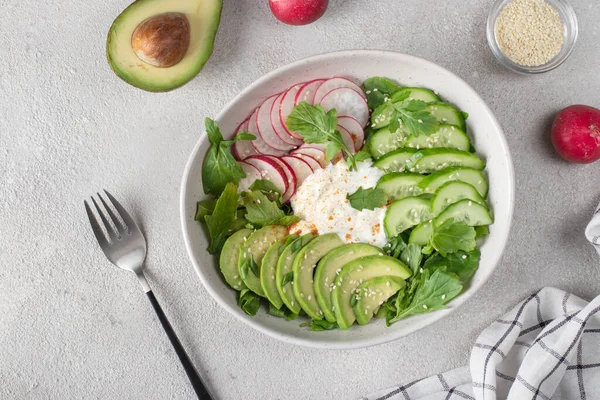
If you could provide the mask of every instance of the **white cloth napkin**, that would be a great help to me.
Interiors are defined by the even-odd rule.
[[[488,400],[502,399],[515,400],[600,400],[600,296],[589,302],[555,288],[544,288],[530,296],[482,332],[472,349],[470,365],[438,375],[372,393],[360,400],[453,400],[457,399]],[[586,236],[600,254],[600,205],[586,230]]]

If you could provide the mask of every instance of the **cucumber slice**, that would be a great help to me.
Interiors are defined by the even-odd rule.
[[[487,207],[485,200],[480,195],[476,189],[471,185],[467,183],[454,181],[456,182],[449,182],[441,186],[436,192],[433,198],[431,207],[433,215],[438,215],[445,209],[452,204],[464,199],[469,199]]]
[[[492,225],[493,220],[487,207],[484,206],[469,199],[465,199],[455,203],[448,207],[438,216],[437,216],[433,222],[434,226],[438,226],[449,219],[465,222],[468,225],[473,226]]]
[[[417,151],[414,149],[400,149],[395,151],[391,152],[380,158],[372,164],[373,166],[383,170],[386,172],[402,172],[406,170],[406,164],[413,156]]]
[[[371,155],[376,159],[381,157],[390,152],[404,147],[406,140],[408,136],[407,132],[402,129],[399,129],[392,133],[388,128],[377,130],[369,140],[368,144]]]
[[[334,310],[332,306],[331,291],[332,293],[335,280],[340,270],[349,262],[361,257],[372,255],[383,255],[383,251],[376,247],[367,244],[359,243],[353,243],[338,247],[328,252],[319,262],[315,270],[314,281],[314,290],[320,307],[327,321],[332,322],[336,321]]]
[[[449,104],[440,102],[428,105],[426,109],[428,111],[442,124],[454,125],[460,128],[462,131],[466,132],[466,123],[465,118],[463,114],[460,110]]]
[[[247,288],[243,282],[239,274],[239,268],[238,264],[241,251],[248,237],[252,234],[253,230],[249,229],[241,229],[228,238],[224,245],[220,255],[219,262],[220,269],[226,282],[234,289],[240,291]]]
[[[482,172],[478,170],[470,168],[452,167],[441,170],[430,175],[420,182],[419,185],[425,193],[435,193],[439,187],[448,182],[455,181],[459,181],[467,183],[473,186],[483,198],[487,198],[488,188],[488,184]]]
[[[283,302],[290,311],[295,314],[298,314],[301,310],[300,306],[296,300],[293,290],[294,281],[293,280],[283,285],[283,282],[287,274],[292,273],[293,262],[296,254],[298,253],[300,249],[310,242],[315,236],[313,233],[308,233],[290,243],[290,245],[285,248],[278,260],[275,278],[277,289]]]
[[[377,185],[377,188],[382,189],[386,194],[390,200],[398,200],[406,197],[417,196],[422,193],[422,189],[417,185],[425,178],[423,175],[407,173],[403,173],[393,172],[385,175],[381,177]]]
[[[430,135],[409,136],[405,144],[406,147],[419,149],[442,148],[454,149],[464,151],[469,151],[471,147],[470,141],[466,134],[459,128],[455,126],[442,124],[437,132]]]
[[[416,152],[411,158],[406,165],[409,171],[424,174],[430,173],[450,167],[468,167],[480,170],[485,169],[485,162],[471,153],[457,150],[443,149],[427,149]]]
[[[415,87],[408,87],[400,90],[396,92],[391,96],[390,101],[396,102],[404,96],[406,92],[409,92],[409,96],[406,100],[420,100],[426,102],[426,103],[441,102],[441,99],[432,91],[428,89]]]
[[[388,125],[391,119],[392,114],[392,110],[384,104],[378,107],[372,112],[371,117],[371,127],[375,129],[379,129],[383,128]]]
[[[296,233],[276,241],[269,249],[266,253],[262,261],[260,272],[260,279],[262,287],[268,300],[279,310],[283,304],[281,297],[277,289],[276,279],[275,279],[278,261],[280,255],[283,251],[291,242],[299,237]]]
[[[421,223],[414,228],[411,233],[409,237],[409,243],[413,243],[421,246],[425,246],[428,244],[431,237],[433,233],[433,229],[432,220],[430,220]]]
[[[431,210],[430,201],[419,197],[409,197],[393,202],[387,209],[384,219],[384,227],[388,238],[394,237],[408,229],[422,222],[431,218]]]
[[[286,226],[273,225],[266,226],[256,231],[250,235],[242,248],[240,255],[238,264],[241,276],[244,283],[249,289],[258,295],[264,297],[266,296],[261,284],[259,277],[263,258],[270,247],[277,241],[288,236],[288,230]],[[251,268],[247,265],[250,260],[250,255],[258,267],[258,275],[255,275]]]
[[[392,276],[382,276],[380,277],[372,278],[364,281],[356,290],[356,294],[358,299],[353,309],[358,325],[364,325],[368,323],[382,304],[401,289],[406,286],[406,282],[402,279]]]

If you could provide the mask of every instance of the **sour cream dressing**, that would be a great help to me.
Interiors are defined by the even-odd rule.
[[[317,231],[318,234],[337,233],[344,242],[349,243],[361,242],[383,247],[387,241],[383,226],[383,219],[385,215],[385,208],[377,208],[373,210],[359,210],[352,208],[346,196],[355,192],[361,187],[365,189],[374,188],[384,172],[377,168],[372,167],[372,161],[358,162],[356,171],[350,171],[344,160],[318,170],[308,177],[304,181],[291,199],[291,204],[295,215],[303,220],[291,227],[290,232],[300,234]]]

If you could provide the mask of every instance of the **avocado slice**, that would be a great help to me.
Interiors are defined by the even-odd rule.
[[[275,225],[266,226],[252,233],[247,239],[241,250],[238,263],[239,273],[244,283],[248,288],[259,296],[266,297],[259,278],[263,258],[270,247],[277,241],[284,238],[288,235],[288,231],[287,227]],[[257,274],[253,273],[251,265],[252,261],[256,264]]]
[[[278,240],[269,248],[262,261],[262,264],[260,270],[260,279],[262,287],[268,300],[278,309],[284,304],[277,289],[276,281],[275,277],[279,258],[281,254],[299,235],[294,234]]]
[[[380,255],[362,257],[352,261],[344,266],[335,281],[335,287],[332,292],[332,300],[337,323],[340,329],[349,329],[356,319],[351,303],[351,299],[359,285],[369,279],[382,276],[393,276],[404,280],[410,277],[412,273],[410,269],[402,262],[392,257],[385,255],[381,256]]]
[[[298,314],[301,310],[300,306],[296,300],[293,289],[294,284],[293,279],[286,281],[285,286],[283,283],[287,275],[291,273],[293,275],[292,267],[295,256],[299,251],[302,248],[312,240],[314,239],[315,235],[311,233],[308,233],[290,243],[281,254],[278,261],[275,278],[276,287],[283,302],[290,311],[295,314]]]
[[[353,308],[358,325],[365,325],[370,321],[381,305],[397,292],[406,286],[406,282],[402,279],[392,276],[384,276],[365,280],[358,288],[356,292],[357,300]]]
[[[241,229],[228,238],[224,244],[220,257],[219,262],[220,269],[227,283],[234,289],[240,291],[248,288],[243,282],[239,274],[239,268],[238,263],[242,247],[243,247],[247,239],[253,231],[250,229]]]
[[[328,322],[335,322],[336,318],[332,308],[331,292],[332,292],[335,279],[338,273],[344,265],[353,260],[364,256],[373,255],[383,255],[383,251],[377,247],[361,243],[353,243],[338,247],[328,252],[319,262],[315,270],[314,281],[314,289],[318,304]]]
[[[293,267],[294,285],[294,294],[302,309],[313,319],[322,319],[324,315],[316,298],[314,287],[313,273],[318,261],[330,251],[335,248],[344,245],[342,239],[335,233],[330,233],[318,237],[310,242],[300,250],[294,259]]]
[[[212,54],[214,41],[221,16],[222,0],[137,0],[123,11],[114,21],[109,31],[107,41],[107,57],[109,64],[115,73],[126,82],[141,89],[153,92],[162,92],[172,90],[185,84],[197,75]]]

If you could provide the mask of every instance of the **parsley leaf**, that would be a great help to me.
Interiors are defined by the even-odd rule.
[[[384,246],[384,250],[391,256],[397,259],[405,249],[408,246],[400,234],[394,237],[388,240],[388,243]]]
[[[337,129],[337,114],[335,109],[332,109],[327,112],[319,105],[311,105],[305,102],[302,102],[294,107],[286,121],[286,124],[289,129],[295,131],[303,138],[306,143],[314,143],[327,144],[326,153],[326,159],[331,160],[341,149],[346,156],[351,169],[356,170],[355,160],[351,150],[346,145],[340,133]]]
[[[361,185],[355,193],[347,195],[347,198],[354,209],[361,210],[366,209],[373,210],[382,206],[387,203],[387,197],[385,193],[382,189],[377,188],[373,188],[363,189]]]
[[[364,81],[362,85],[362,88],[366,95],[369,108],[373,110],[385,102],[385,99],[401,89],[400,86],[388,79],[380,77],[371,77]]]
[[[310,330],[315,331],[321,331],[330,330],[334,329],[338,327],[337,323],[331,323],[324,319],[322,320],[314,320],[301,324],[300,327],[310,327]]]
[[[237,185],[240,179],[245,177],[245,174],[240,166],[234,158],[228,147],[238,140],[252,140],[256,137],[248,133],[249,134],[238,134],[233,140],[224,141],[221,133],[214,120],[206,118],[205,123],[207,134],[211,145],[204,159],[202,166],[202,181],[205,194],[212,194],[217,195],[221,194],[228,183],[233,183]]]
[[[248,289],[244,289],[239,293],[238,302],[238,306],[247,314],[251,316],[255,316],[260,307],[261,302],[261,298],[257,295]]]
[[[476,247],[476,242],[475,238],[476,234],[474,228],[461,221],[456,221],[449,219],[443,223],[438,227],[434,227],[434,231],[431,240],[431,246],[437,250],[441,254],[446,257],[448,253],[453,253],[460,250],[467,251],[473,251]]]
[[[423,268],[433,272],[440,268],[446,268],[446,272],[456,274],[461,282],[466,282],[474,275],[479,265],[481,253],[477,249],[470,252],[459,251],[455,253],[451,253],[444,257],[437,253],[425,261]]]
[[[211,215],[214,211],[216,205],[217,199],[208,199],[206,200],[202,200],[197,203],[196,214],[194,220],[201,222],[205,222],[204,216]]]
[[[420,268],[423,256],[421,250],[422,250],[421,246],[410,242],[402,252],[400,256],[401,261],[405,263],[413,271],[413,275],[416,275]]]
[[[390,115],[391,117],[388,127],[391,132],[396,132],[401,127],[414,136],[427,135],[434,133],[439,129],[439,122],[431,113],[426,110],[427,104],[420,100],[409,100],[409,91],[404,92],[397,92],[392,101],[386,102],[378,107],[374,114],[381,115]]]
[[[401,319],[411,315],[420,314],[445,308],[445,304],[458,295],[462,290],[462,286],[454,276],[439,269],[431,274],[426,269],[417,281],[418,283],[411,300],[407,305],[403,304],[402,298],[397,304],[396,315],[388,319],[388,324],[391,324]]]
[[[218,253],[222,247],[230,233],[231,228],[236,221],[236,217],[238,204],[238,198],[237,187],[231,183],[227,183],[222,194],[216,202],[213,214],[204,216],[208,228],[210,240],[210,244],[208,248],[209,253],[214,254]]]
[[[364,148],[354,155],[354,159],[358,162],[363,161],[365,161],[369,159],[372,159],[372,155],[371,154],[365,146]]]
[[[243,194],[242,201],[243,204],[246,208],[246,218],[254,227],[261,227],[269,225],[283,225],[288,226],[299,221],[298,217],[291,215],[286,215],[284,211],[280,209],[276,202],[269,199],[264,193],[259,190],[255,190]]]

